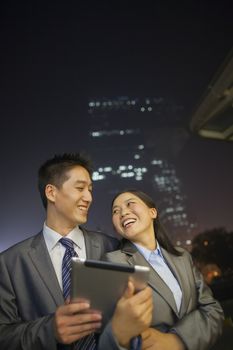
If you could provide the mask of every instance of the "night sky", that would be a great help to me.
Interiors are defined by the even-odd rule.
[[[43,222],[44,214],[36,186],[37,170],[41,162],[59,152],[85,150],[85,143],[88,127],[85,122],[88,98],[123,96],[162,96],[184,106],[185,110],[184,126],[188,127],[191,116],[211,80],[233,46],[232,1],[185,1],[176,5],[171,1],[136,2],[132,1],[112,2],[108,1],[62,2],[29,2],[23,5],[18,1],[10,1],[1,5],[0,33],[1,51],[1,102],[0,106],[1,124],[0,130],[1,162],[0,182],[1,186],[1,208],[0,212],[1,228],[0,250],[39,231]],[[233,230],[233,186],[232,143],[202,139],[190,133],[177,158],[178,172],[183,181],[184,191],[188,196],[191,209],[199,224],[200,230],[217,227],[224,227],[229,230]],[[90,211],[90,226],[92,217],[95,213]]]

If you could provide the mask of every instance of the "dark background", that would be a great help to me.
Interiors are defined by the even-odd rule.
[[[85,150],[89,126],[86,120],[88,101],[91,97],[138,96],[162,96],[184,106],[183,125],[187,132],[187,138],[176,156],[177,171],[183,182],[183,189],[189,200],[190,208],[198,223],[200,231],[217,227],[225,227],[229,232],[233,230],[232,200],[233,196],[233,168],[232,163],[233,147],[232,143],[203,139],[190,133],[189,124],[193,113],[210,82],[230,51],[233,43],[232,1],[183,1],[176,3],[172,1],[146,1],[137,3],[132,1],[111,1],[28,2],[9,1],[1,6],[0,42],[1,46],[1,99],[0,108],[1,122],[0,126],[1,168],[0,176],[1,192],[1,206],[0,210],[1,230],[0,251],[40,230],[45,216],[36,187],[37,170],[41,162],[59,152]],[[90,214],[90,228],[95,212],[93,208]],[[102,198],[95,198],[97,203]]]

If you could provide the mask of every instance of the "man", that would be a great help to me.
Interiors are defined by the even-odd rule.
[[[130,348],[131,339],[139,334],[148,327],[151,319],[152,301],[150,287],[139,293],[134,295],[134,287],[130,283],[125,293],[118,303],[111,322],[107,326],[98,340],[94,333],[101,325],[101,315],[96,312],[88,312],[89,304],[84,302],[69,303],[69,269],[70,255],[82,258],[100,259],[103,254],[116,248],[118,244],[117,240],[100,233],[89,231],[79,226],[86,223],[89,208],[92,201],[92,192],[91,169],[88,160],[78,154],[63,154],[46,161],[39,170],[38,185],[43,204],[46,210],[46,218],[42,232],[8,249],[0,255],[0,348],[4,350],[18,350],[93,349],[115,349]]]

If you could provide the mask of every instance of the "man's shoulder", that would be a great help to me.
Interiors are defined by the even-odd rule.
[[[91,230],[87,229],[82,227],[81,229],[86,237],[87,237],[92,240],[94,240],[105,246],[106,248],[108,247],[110,248],[106,250],[113,250],[118,248],[119,246],[119,241],[117,238],[110,235],[101,231]]]
[[[14,244],[2,252],[0,254],[2,256],[6,256],[4,257],[15,255],[19,255],[21,254],[31,247],[35,239],[36,239],[41,236],[41,232],[36,234],[35,234],[25,239]]]

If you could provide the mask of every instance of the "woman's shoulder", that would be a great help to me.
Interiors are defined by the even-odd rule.
[[[182,255],[186,256],[190,256],[190,254],[187,249],[184,248],[180,246],[176,246],[174,247],[176,251],[178,251],[181,255],[182,257]]]
[[[118,249],[120,250],[116,250],[105,254],[104,256],[104,260],[106,260],[112,262],[125,262],[126,260],[126,256],[122,251],[122,250]]]
[[[174,248],[178,254],[174,254],[171,252],[167,252],[169,251],[165,249],[166,253],[173,256],[174,257],[176,257],[178,259],[185,260],[191,262],[192,262],[192,257],[190,252],[186,249],[180,246],[174,246]]]

